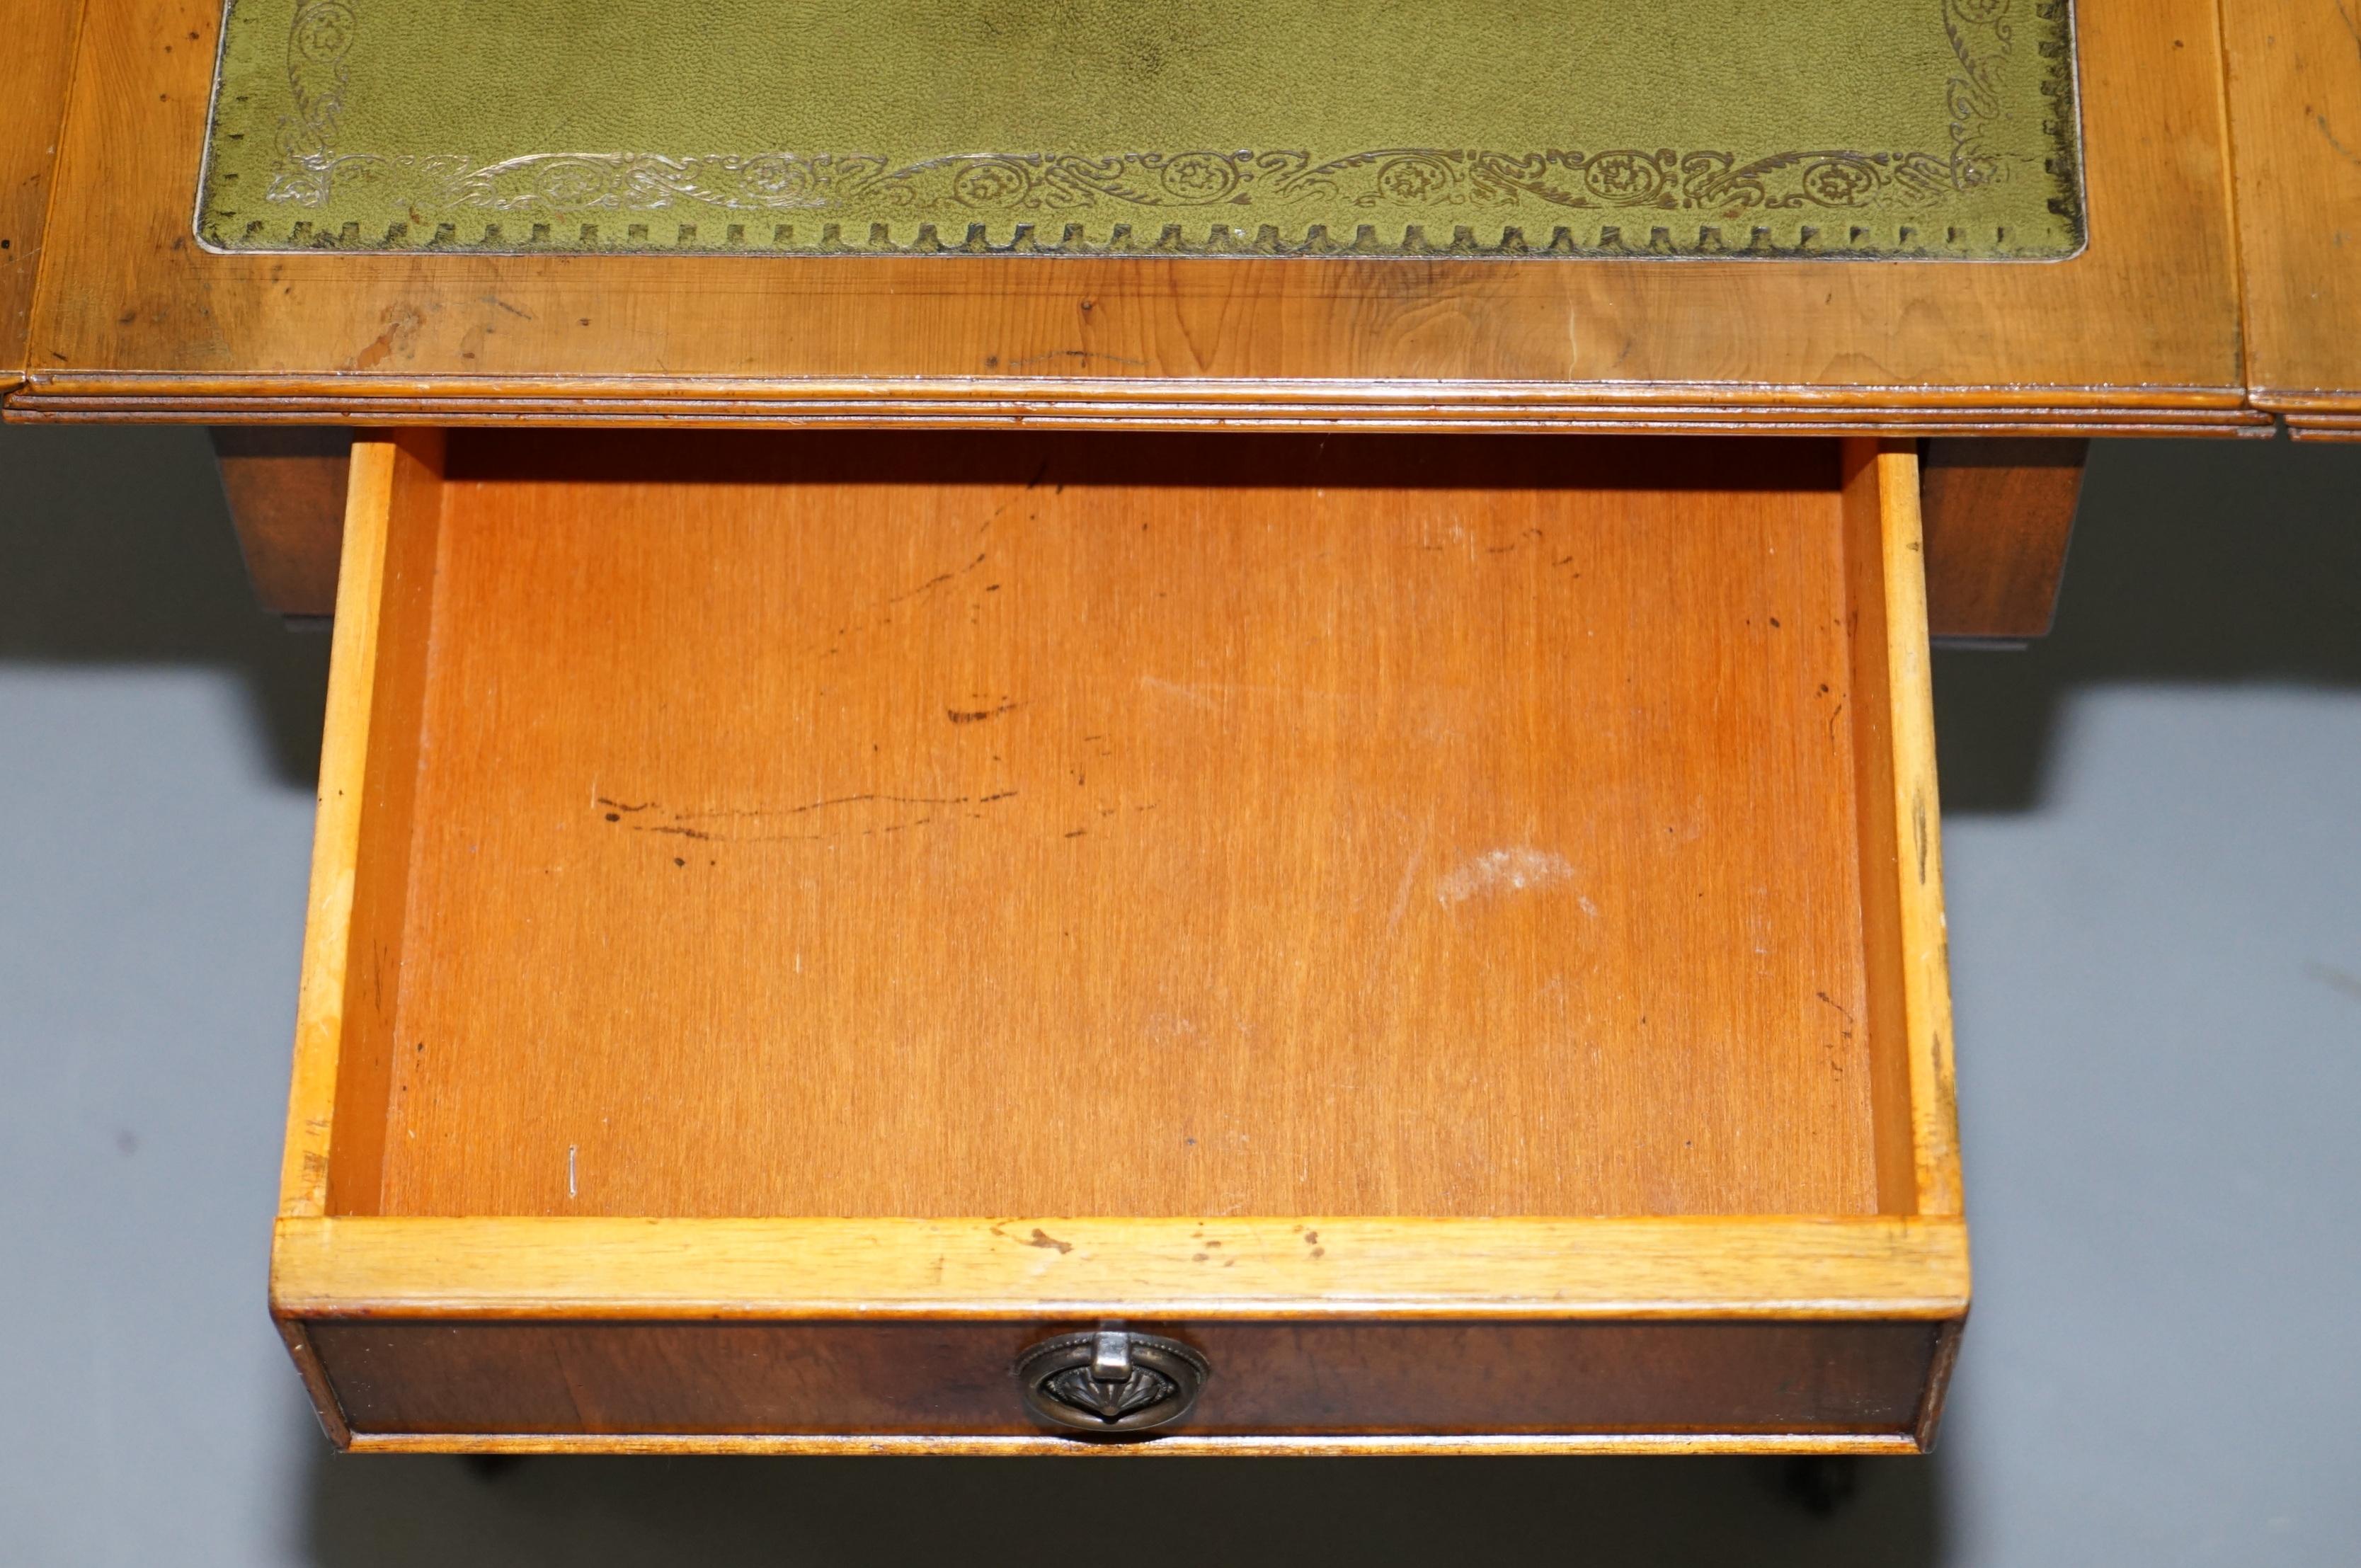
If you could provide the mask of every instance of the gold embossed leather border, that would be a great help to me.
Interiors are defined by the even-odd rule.
[[[229,0],[196,223],[200,241],[218,250],[602,252],[1785,257],[2056,260],[2084,240],[2070,0],[1655,0],[1642,21],[1620,0]]]

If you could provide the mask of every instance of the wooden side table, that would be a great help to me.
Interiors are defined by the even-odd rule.
[[[993,228],[820,238],[619,203],[570,239],[501,181],[544,156],[475,168],[476,206],[324,226],[228,211],[207,142],[225,10],[212,0],[79,0],[26,18],[23,89],[0,113],[0,389],[12,421],[180,420],[214,426],[230,503],[264,604],[336,627],[271,1307],[333,1438],[354,1449],[1076,1453],[1916,1452],[1931,1442],[1968,1303],[1927,670],[1929,636],[2018,642],[2048,629],[2090,436],[2361,431],[2345,235],[2361,198],[2361,40],[2334,0],[1926,0],[1959,50],[1949,179],[1971,190],[1988,60],[1958,39],[2073,39],[2038,53],[2079,246],[2008,260],[2009,236],[1764,223],[1671,152],[1534,151],[1575,227],[1345,240],[1213,225],[1168,246]],[[297,109],[249,115],[307,175],[332,181],[366,0],[267,0],[287,13]],[[1823,206],[1919,167],[1899,153],[1806,153],[1775,170]],[[1030,176],[969,152],[927,163],[929,200],[1012,201]],[[1249,148],[1137,163],[1188,201],[1267,168]],[[1368,200],[1414,203],[1443,187],[1406,175]]]

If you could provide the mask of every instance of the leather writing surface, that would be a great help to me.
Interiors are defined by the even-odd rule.
[[[2057,0],[230,0],[196,228],[222,249],[833,252],[947,249],[1216,253],[1808,255],[2051,259],[2083,243],[2070,5]]]

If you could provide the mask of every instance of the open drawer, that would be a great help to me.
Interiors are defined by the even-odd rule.
[[[353,1448],[1072,1452],[1915,1450],[1929,1442],[1970,1288],[1956,1155],[1915,455],[1871,442],[1032,434],[508,433],[365,439],[353,460],[272,1306],[332,1435]]]

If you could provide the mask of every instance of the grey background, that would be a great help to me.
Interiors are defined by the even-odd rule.
[[[327,640],[284,632],[252,609],[201,433],[184,430],[46,431],[0,430],[0,1561],[46,1564],[833,1563],[1100,1556],[1137,1563],[1339,1560],[1945,1565],[2349,1563],[2361,1555],[2353,1303],[2361,1289],[2361,1145],[2350,1133],[2361,1075],[2361,452],[2254,443],[2102,444],[2094,455],[2059,634],[2027,655],[1943,654],[1937,664],[1964,1125],[1979,1296],[1938,1457],[1868,1464],[1852,1503],[1820,1519],[1784,1497],[1776,1463],[1747,1460],[1242,1461],[1073,1465],[1019,1461],[530,1460],[491,1476],[446,1458],[338,1458],[322,1440],[263,1310]]]

